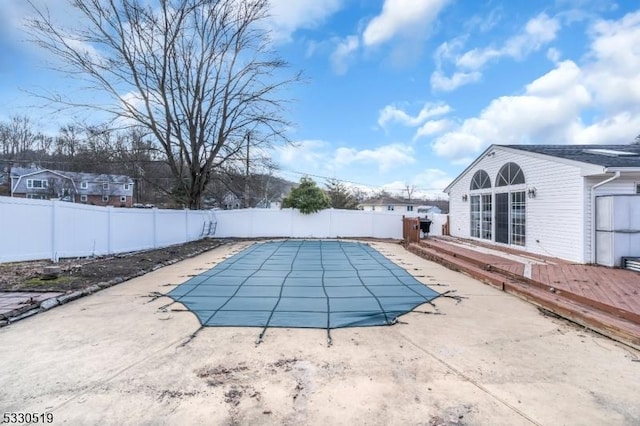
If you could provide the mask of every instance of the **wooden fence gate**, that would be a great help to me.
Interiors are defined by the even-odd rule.
[[[403,217],[403,239],[405,243],[418,243],[420,240],[420,222],[419,218],[411,217]]]

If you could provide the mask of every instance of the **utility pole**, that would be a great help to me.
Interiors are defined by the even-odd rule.
[[[247,140],[246,153],[246,167],[245,171],[244,194],[244,208],[249,208],[249,184],[250,162],[250,156],[249,152],[250,148],[250,141],[251,133],[247,132],[246,136]]]

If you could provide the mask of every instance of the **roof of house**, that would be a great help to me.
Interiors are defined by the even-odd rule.
[[[494,149],[506,148],[526,152],[545,155],[565,160],[580,162],[586,165],[608,168],[627,168],[634,172],[640,169],[640,144],[587,145],[505,145],[492,144],[484,151],[455,178],[442,192],[448,193],[455,184],[484,157],[491,154]]]
[[[47,169],[23,168],[15,167],[11,170],[12,177],[18,177],[32,174],[36,174],[39,172],[52,172],[70,178],[75,181],[86,181],[96,183],[108,182],[111,183],[131,183],[134,181],[129,176],[123,175],[101,174],[78,172],[71,172]]]
[[[634,144],[630,145],[497,145],[519,150],[537,153],[570,160],[607,167],[640,167],[640,144]]]
[[[360,204],[363,205],[419,205],[424,201],[418,200],[411,200],[394,197],[377,197],[379,198],[374,198],[362,201]]]

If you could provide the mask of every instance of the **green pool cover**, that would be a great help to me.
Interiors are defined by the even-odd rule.
[[[197,316],[203,326],[237,326],[270,327],[313,328],[331,329],[345,327],[388,325],[394,323],[397,317],[441,295],[422,283],[367,244],[352,242],[330,241],[284,240],[255,244],[173,289],[168,295],[175,301],[183,304]]]

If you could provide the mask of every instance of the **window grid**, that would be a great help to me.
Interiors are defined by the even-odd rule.
[[[480,238],[481,215],[480,204],[480,195],[472,195],[470,198],[470,214],[471,224],[470,222],[471,230],[470,237]]]
[[[486,189],[491,188],[491,183],[490,178],[487,172],[483,170],[478,170],[473,176],[470,188],[470,190],[482,189]]]
[[[502,186],[525,184],[525,179],[522,170],[516,163],[511,162],[502,166],[498,174],[496,181],[496,187]]]
[[[525,191],[511,192],[511,244],[525,246],[526,241],[525,236],[526,214],[526,200]]]
[[[27,188],[48,188],[48,180],[31,179],[27,179]]]
[[[492,238],[492,213],[493,215],[492,206],[492,194],[482,194],[481,199],[482,218],[481,231],[481,238],[489,240],[493,239]]]

